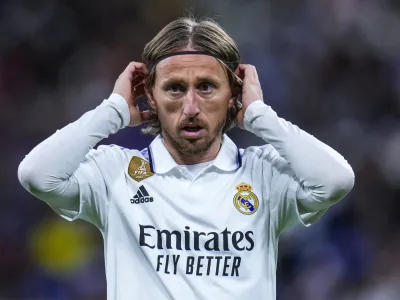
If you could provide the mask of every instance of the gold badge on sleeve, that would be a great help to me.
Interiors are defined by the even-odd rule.
[[[150,166],[149,162],[139,157],[134,156],[131,160],[128,167],[128,173],[134,180],[139,182],[154,175],[154,173],[150,171]]]
[[[257,210],[259,205],[259,201],[257,197],[251,190],[252,190],[252,186],[249,184],[243,182],[236,186],[236,188],[238,191],[234,196],[233,201],[235,206],[237,210],[243,214],[249,215],[254,214]]]

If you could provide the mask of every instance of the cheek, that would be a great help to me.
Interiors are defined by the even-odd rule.
[[[182,106],[180,102],[181,101],[172,101],[168,99],[169,100],[163,101],[159,106],[160,110],[159,108],[158,114],[161,121],[162,120],[166,127],[172,127],[176,125],[179,121],[180,117],[182,113]]]
[[[229,96],[228,94],[225,98],[225,95],[217,97],[213,99],[209,99],[203,102],[203,108],[206,113],[206,114],[211,115],[225,116],[227,111],[229,107]]]
[[[172,100],[167,98],[160,93],[156,93],[154,94],[156,101],[156,107],[159,120],[161,121],[166,128],[170,128],[174,127],[179,120],[179,116],[181,115],[182,110],[182,106],[180,101],[174,101]]]
[[[172,100],[167,97],[163,92],[159,90],[155,90],[153,95],[154,95],[155,102],[155,105],[158,113],[170,114],[178,112],[181,107],[180,101]]]
[[[173,101],[169,100],[164,103],[164,110],[166,114],[174,115],[179,114],[182,112],[182,105],[181,101]]]

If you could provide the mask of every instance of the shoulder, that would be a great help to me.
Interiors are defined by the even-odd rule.
[[[143,157],[140,150],[134,149],[130,149],[114,144],[108,145],[100,145],[96,148],[89,151],[85,158],[87,160],[92,160],[99,164],[105,165],[111,165],[129,163],[130,159],[135,156]]]

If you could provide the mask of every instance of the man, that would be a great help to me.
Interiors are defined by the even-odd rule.
[[[167,25],[144,49],[143,63],[132,62],[118,78],[111,96],[96,108],[51,136],[31,151],[20,164],[18,172],[20,182],[31,193],[48,204],[59,214],[68,220],[83,219],[98,227],[104,238],[108,299],[275,299],[275,276],[277,259],[278,237],[284,229],[299,222],[309,225],[317,220],[327,209],[345,196],[353,187],[355,174],[342,156],[312,136],[276,115],[272,108],[265,104],[255,66],[239,64],[240,56],[234,41],[214,22],[181,18]],[[92,149],[98,142],[128,125],[136,126],[148,121],[145,132],[158,135],[143,151],[126,149],[116,146],[99,146],[97,150]],[[225,133],[234,123],[264,139],[266,146],[238,149]],[[151,110],[141,112],[136,104],[136,98],[145,93]]]

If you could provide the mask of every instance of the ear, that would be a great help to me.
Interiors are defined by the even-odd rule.
[[[231,99],[230,97],[228,107],[231,108],[235,105],[234,104],[239,98],[241,92],[241,88],[238,86],[234,86],[232,89]]]
[[[145,83],[144,86],[145,93],[148,100],[148,102],[150,106],[155,111],[157,106],[153,96],[151,88],[149,84],[150,83]]]
[[[237,98],[236,96],[232,96],[229,100],[228,104],[228,108],[232,108]]]

